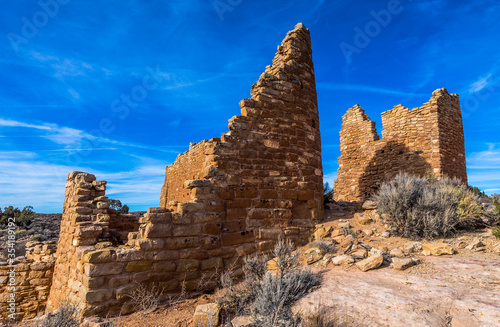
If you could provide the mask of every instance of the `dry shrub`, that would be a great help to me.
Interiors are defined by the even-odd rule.
[[[445,177],[438,179],[428,179],[412,176],[402,172],[391,181],[383,184],[375,198],[384,221],[390,225],[395,233],[401,236],[416,239],[423,237],[429,239],[437,237],[453,235],[458,226],[466,227],[477,219],[483,212],[483,207],[478,197],[458,180]]]
[[[245,259],[244,268],[245,280],[235,286],[230,277],[226,275],[221,282],[224,288],[217,299],[218,304],[230,315],[251,315],[256,327],[295,326],[298,321],[291,311],[291,305],[321,283],[319,278],[308,270],[301,269],[298,265],[298,256],[292,254],[293,246],[291,242],[279,241],[275,247],[273,252],[275,259],[277,271],[273,272],[266,271],[268,257],[253,257]]]
[[[128,295],[130,298],[130,302],[133,304],[136,311],[140,311],[142,314],[146,314],[155,311],[159,306],[161,298],[163,294],[163,290],[158,287],[153,285],[140,284]]]
[[[70,303],[66,301],[60,304],[59,308],[32,323],[28,324],[24,324],[24,326],[37,327],[75,327],[80,326],[81,320],[79,316],[79,312],[78,305]]]

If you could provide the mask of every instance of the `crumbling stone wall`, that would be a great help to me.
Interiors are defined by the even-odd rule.
[[[52,241],[46,242],[30,242],[26,243],[26,252],[25,256],[16,258],[12,265],[7,264],[7,262],[0,263],[0,322],[12,322],[10,315],[12,313],[11,308],[15,310],[14,317],[15,320],[28,319],[34,318],[39,314],[44,312],[52,280],[55,259],[54,255],[56,244]]]
[[[241,115],[229,119],[229,131],[217,138],[194,145],[166,169],[166,176],[160,200],[160,206],[168,208],[188,199],[189,190],[180,183],[187,179],[200,179],[211,182],[212,201],[221,209],[219,231],[224,239],[231,233],[246,233],[255,235],[258,241],[259,250],[269,249],[275,241],[285,233],[304,243],[309,235],[309,227],[322,218],[323,192],[321,149],[317,100],[309,30],[299,23],[294,30],[289,32],[278,49],[272,65],[268,66],[257,82],[252,87],[251,98],[240,101]],[[191,200],[196,201],[199,190],[195,186],[191,192]],[[247,237],[240,237],[242,244],[248,242]]]
[[[57,308],[62,301],[79,303],[83,316],[125,314],[134,310],[128,295],[140,284],[163,289],[163,296],[175,294],[184,289],[188,292],[216,286],[218,273],[223,269],[231,266],[236,276],[241,275],[242,258],[257,251],[268,252],[279,238],[287,238],[297,243],[306,243],[316,222],[322,218],[322,173],[320,137],[312,55],[309,32],[301,23],[289,32],[280,46],[272,65],[267,67],[251,91],[252,98],[240,101],[241,115],[229,119],[229,131],[220,138],[194,144],[167,169],[159,207],[149,209],[139,221],[138,230],[130,230],[126,244],[119,244],[114,228],[133,225],[119,224],[120,216],[114,217],[107,207],[106,182],[96,180],[95,176],[80,172],[71,172],[68,176],[61,228],[53,281],[47,306],[49,310]]]
[[[422,106],[411,110],[401,105],[397,105],[391,110],[382,113],[382,139],[380,140],[374,124],[359,105],[350,108],[343,117],[342,128],[340,132],[341,152],[339,159],[338,175],[334,188],[334,200],[339,201],[360,201],[374,194],[382,183],[393,178],[401,171],[422,176],[431,171],[437,176],[444,175],[457,178],[467,184],[463,127],[459,99],[457,94],[449,94],[445,88],[434,91],[429,101]]]

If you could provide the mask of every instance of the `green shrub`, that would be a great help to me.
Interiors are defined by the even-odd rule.
[[[401,236],[416,239],[421,237],[431,239],[436,237],[453,235],[459,224],[466,226],[469,222],[473,221],[483,213],[483,207],[478,197],[458,180],[445,177],[439,179],[431,178],[421,178],[402,173],[390,182],[383,184],[375,197],[379,211],[384,219],[392,228],[395,233]]]
[[[476,196],[481,197],[485,197],[487,196],[485,192],[480,190],[478,187],[468,186],[468,189]]]
[[[492,195],[493,200],[492,204],[495,215],[500,216],[500,195],[496,194]]]
[[[498,239],[500,239],[500,227],[496,227],[498,228],[494,228],[492,231],[492,234]]]
[[[8,206],[10,207],[5,207],[3,213],[2,213],[0,209],[0,224],[7,225],[9,221],[9,218],[15,218],[15,224],[22,228],[26,228],[30,226],[35,215],[35,213],[32,206],[27,206],[20,210],[19,208],[15,208],[12,206]]]

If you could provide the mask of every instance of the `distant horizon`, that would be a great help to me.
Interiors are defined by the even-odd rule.
[[[401,104],[409,108],[419,107],[430,99],[433,91],[442,87],[460,96],[464,127],[466,157],[469,185],[478,187],[487,194],[500,193],[500,61],[497,54],[500,41],[500,3],[489,0],[479,3],[445,0],[390,0],[375,3],[365,0],[353,4],[349,1],[278,1],[274,2],[246,1],[176,0],[165,3],[146,4],[138,0],[126,0],[117,4],[96,2],[55,1],[23,1],[2,3],[0,67],[3,73],[0,79],[0,207],[32,205],[38,213],[61,213],[67,174],[73,170],[88,172],[108,182],[107,196],[128,205],[131,211],[142,211],[158,205],[166,167],[193,142],[218,137],[227,131],[228,118],[240,114],[238,102],[249,97],[251,87],[271,62],[278,46],[288,31],[301,21],[311,32],[322,142],[324,181],[334,186],[340,152],[339,133],[344,113],[358,103],[375,123],[381,137],[381,113]]]

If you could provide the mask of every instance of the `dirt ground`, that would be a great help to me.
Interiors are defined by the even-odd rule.
[[[404,271],[393,270],[386,262],[378,269],[362,272],[353,265],[342,266],[322,265],[318,262],[308,267],[322,276],[322,284],[320,288],[299,301],[293,309],[297,312],[315,312],[322,308],[326,308],[338,316],[344,316],[345,320],[353,321],[359,326],[451,326],[455,327],[500,326],[500,255],[490,250],[500,242],[492,234],[490,228],[470,231],[459,231],[455,237],[433,241],[442,241],[453,245],[456,250],[455,255],[437,256],[424,256],[416,253],[410,256],[420,259],[421,263]],[[154,312],[146,314],[138,313],[109,319],[117,326],[137,326],[154,327],[158,326],[189,327],[193,326],[192,317],[197,305],[212,302],[215,296],[206,294],[194,299],[188,299],[174,306],[163,306]],[[384,237],[380,234],[386,230],[382,223],[376,221],[368,225],[360,225],[354,215],[353,208],[325,210],[325,219],[321,226],[336,229],[340,223],[350,222],[349,229],[359,243],[366,244],[373,248],[389,250],[403,247],[410,240],[394,236]],[[463,244],[468,244],[480,238],[487,247],[487,251],[477,252],[466,249]],[[342,254],[345,249],[337,244],[334,255]],[[368,237],[361,231],[369,229],[375,233]],[[298,249],[303,254],[310,246],[305,246]]]

